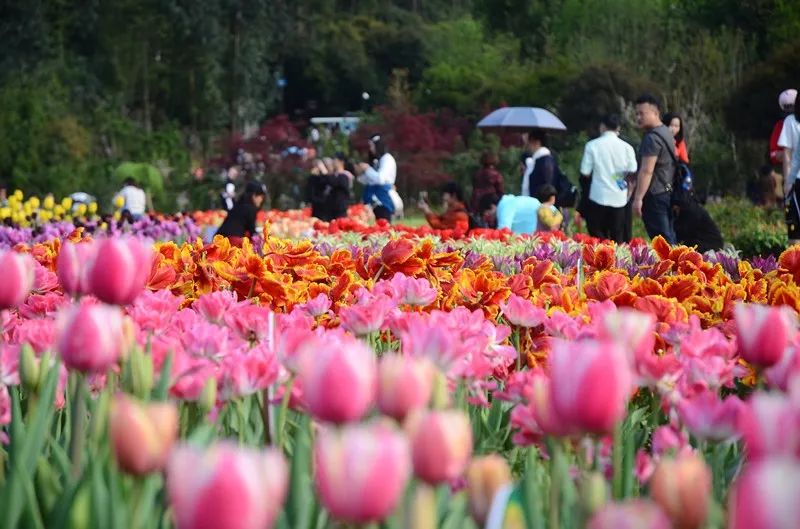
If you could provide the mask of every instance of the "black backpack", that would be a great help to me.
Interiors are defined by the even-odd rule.
[[[556,192],[557,192],[555,205],[559,208],[574,208],[577,204],[579,193],[577,188],[560,169],[561,168],[556,164]]]
[[[655,132],[651,132],[661,143],[665,147],[675,163],[675,169],[671,183],[667,183],[666,188],[671,194],[671,202],[674,203],[688,198],[694,200],[693,176],[689,165],[678,160],[674,150],[669,148],[669,146],[661,135]]]

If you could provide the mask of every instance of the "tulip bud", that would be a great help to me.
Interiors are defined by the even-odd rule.
[[[19,372],[20,382],[25,389],[33,394],[37,393],[39,386],[40,369],[39,365],[39,361],[35,356],[33,349],[27,344],[23,344],[20,349]]]
[[[10,309],[22,304],[34,286],[35,277],[34,268],[34,263],[30,256],[12,251],[0,251],[0,269],[4,275],[0,283],[0,310]]]
[[[430,400],[432,389],[433,366],[427,359],[410,357],[392,354],[387,354],[380,361],[378,373],[378,406],[382,413],[401,421],[412,411],[426,407]]]
[[[83,486],[79,489],[72,503],[70,514],[70,522],[69,527],[76,529],[89,529],[91,526],[90,522],[91,518],[91,495],[90,482],[86,481]]]
[[[450,396],[447,377],[444,373],[439,370],[435,370],[433,376],[433,384],[431,400],[431,407],[434,409],[444,409],[450,405]]]
[[[102,305],[81,304],[70,307],[59,316],[57,348],[65,365],[69,368],[86,373],[104,373],[118,360],[127,344],[124,334],[122,314],[119,309]]]
[[[177,529],[269,529],[273,526],[280,513],[288,488],[288,467],[282,454],[275,449],[258,450],[240,447],[230,442],[222,441],[205,450],[187,445],[180,445],[173,450],[169,458],[167,469],[167,490],[174,515]]]
[[[504,458],[495,454],[474,458],[467,470],[467,490],[471,512],[473,517],[478,524],[484,523],[491,507],[494,497],[501,488],[512,481],[510,468]]]
[[[314,443],[315,483],[321,503],[337,520],[359,523],[383,520],[397,507],[408,481],[411,467],[408,440],[392,427],[382,422],[368,425],[350,425],[337,430],[323,427]]]
[[[650,501],[637,499],[621,503],[612,503],[607,505],[595,514],[588,523],[587,529],[671,529],[670,521],[658,505]]]
[[[750,363],[760,367],[769,367],[780,362],[792,338],[796,332],[797,318],[795,312],[785,307],[771,307],[755,304],[740,304],[735,307],[734,314],[740,353],[743,359]]]
[[[171,448],[178,434],[178,413],[174,404],[164,403],[144,404],[120,393],[115,399],[111,410],[109,430],[114,456],[121,469],[128,473],[139,476],[160,470],[164,467]]]
[[[217,380],[214,378],[208,378],[205,383],[197,402],[199,409],[204,413],[210,413],[214,408],[216,404],[217,394]]]
[[[600,472],[591,472],[583,477],[580,483],[579,488],[581,503],[586,513],[592,515],[606,505],[609,499],[609,488],[605,478]]]
[[[127,305],[133,302],[140,293],[144,290],[151,271],[152,253],[150,249],[136,239],[128,238],[126,239],[107,239],[97,243],[97,255],[88,274],[89,286],[92,293],[103,302],[116,305]]]
[[[463,412],[455,410],[437,411],[420,412],[409,418],[408,427],[412,444],[412,458],[415,475],[427,483],[434,485],[453,480],[464,472],[472,452],[472,430],[468,417]]]
[[[711,489],[711,473],[704,461],[698,455],[690,453],[679,456],[675,459],[662,459],[656,468],[650,483],[651,497],[658,503],[673,522],[674,529],[697,529],[702,526],[706,519]]]
[[[795,529],[800,519],[800,464],[795,457],[777,457],[748,463],[736,481],[729,496],[729,529]]]
[[[57,272],[58,278],[64,292],[73,296],[81,296],[89,293],[89,289],[88,272],[96,256],[96,248],[95,244],[91,242],[87,242],[75,244],[67,241],[62,244],[57,261]]]

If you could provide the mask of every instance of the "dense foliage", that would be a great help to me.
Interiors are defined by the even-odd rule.
[[[189,186],[191,169],[219,156],[230,156],[228,135],[239,137],[274,115],[285,113],[301,121],[311,116],[375,110],[383,104],[408,115],[407,132],[395,131],[401,143],[416,130],[415,116],[456,116],[470,124],[488,110],[502,104],[540,105],[558,110],[574,133],[554,143],[574,176],[582,142],[600,112],[620,109],[630,118],[630,101],[639,90],[652,89],[673,109],[685,114],[690,148],[699,186],[712,192],[741,192],[749,175],[763,161],[766,138],[777,115],[776,95],[799,77],[792,50],[797,50],[800,15],[789,0],[683,0],[644,2],[629,0],[305,0],[211,0],[200,3],[178,0],[64,2],[39,0],[7,3],[0,14],[0,35],[5,49],[0,61],[0,178],[31,192],[86,190],[105,198],[116,183],[107,176],[123,161],[151,163],[162,171],[168,197]],[[455,143],[399,147],[413,155],[405,160],[409,179],[402,191],[408,194],[448,173],[462,152],[478,157],[469,129],[460,125]],[[624,133],[635,142],[638,133],[627,125]],[[202,191],[188,197],[195,203],[205,197]]]

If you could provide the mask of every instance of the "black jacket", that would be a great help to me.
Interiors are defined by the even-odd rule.
[[[337,218],[345,217],[350,200],[350,184],[348,176],[344,173],[325,175],[310,175],[308,182],[308,196],[312,211],[312,216],[327,222]]]
[[[697,246],[697,250],[702,253],[711,250],[719,250],[723,248],[724,244],[723,238],[718,227],[707,211],[703,207],[694,197],[673,201],[673,204],[678,207],[675,213],[674,226],[678,242],[688,246]]]
[[[239,201],[234,206],[227,216],[217,232],[218,235],[222,235],[228,237],[242,237],[255,235],[256,229],[256,220],[258,209],[253,203]]]

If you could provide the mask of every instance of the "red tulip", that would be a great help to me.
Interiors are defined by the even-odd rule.
[[[745,468],[732,489],[729,502],[729,529],[796,529],[800,520],[800,464],[796,458],[773,458],[747,464]]]
[[[780,362],[790,342],[796,332],[797,318],[793,311],[785,307],[771,307],[755,304],[740,304],[735,307],[734,313],[740,354],[745,361],[760,367],[769,367]]]
[[[707,517],[712,481],[712,476],[709,468],[700,456],[691,453],[679,455],[676,459],[662,459],[656,468],[650,483],[651,498],[658,503],[673,522],[674,529],[697,529],[703,525]]]
[[[426,407],[431,398],[434,370],[432,365],[428,359],[392,354],[387,354],[380,360],[378,372],[378,406],[382,413],[401,421],[412,411]]]
[[[109,427],[112,446],[115,458],[121,469],[131,474],[140,476],[163,469],[172,446],[178,434],[178,409],[171,403],[142,403],[122,393],[116,397],[111,409]]]
[[[339,424],[359,420],[367,411],[375,399],[376,379],[376,366],[374,353],[362,342],[344,333],[329,331],[319,343],[321,348],[311,353],[313,361],[302,362],[300,377],[306,403],[311,414],[320,420]]]
[[[800,409],[790,399],[783,395],[771,393],[755,393],[740,414],[738,426],[746,447],[748,459],[752,460],[779,455],[783,456],[800,455]]]
[[[90,290],[97,298],[106,303],[117,305],[127,305],[133,302],[144,289],[151,272],[152,258],[152,250],[136,239],[132,238],[106,239],[97,243],[97,254],[88,276]]]
[[[288,483],[288,468],[282,454],[274,449],[258,450],[240,447],[232,443],[224,441],[207,449],[184,445],[176,447],[170,456],[167,467],[167,487],[176,522],[177,529],[267,529],[273,526],[280,513],[286,495]]]
[[[555,340],[549,359],[551,382],[550,387],[552,404],[557,418],[561,423],[561,429],[568,432],[602,434],[611,432],[616,424],[625,414],[627,401],[632,388],[630,368],[624,352],[616,343],[589,340],[569,342]]]
[[[71,306],[59,316],[58,327],[57,348],[66,367],[86,373],[101,373],[107,371],[127,348],[130,341],[127,335],[121,311],[117,308],[99,304],[84,304]]]
[[[587,525],[587,529],[672,529],[669,519],[657,504],[647,500],[630,500],[624,503],[612,503],[604,507],[593,516]]]
[[[57,261],[57,275],[63,290],[66,294],[76,296],[85,295],[90,292],[88,274],[96,255],[96,247],[94,243],[88,242],[76,244],[66,241],[62,244]]]
[[[448,410],[446,411],[435,411],[421,412],[409,418],[408,428],[412,444],[412,457],[415,474],[424,481],[434,485],[450,481],[459,477],[463,474],[472,453],[472,430],[468,417],[462,411]]]
[[[317,437],[314,448],[315,474],[315,484],[322,504],[337,519],[353,523],[362,523],[382,520],[391,514],[399,503],[410,476],[411,465],[408,441],[400,432],[382,422],[369,425],[351,425],[341,429],[323,428]]]
[[[33,288],[35,278],[34,263],[30,256],[12,251],[0,251],[0,269],[3,275],[2,281],[0,281],[0,310],[14,308],[23,303]]]

